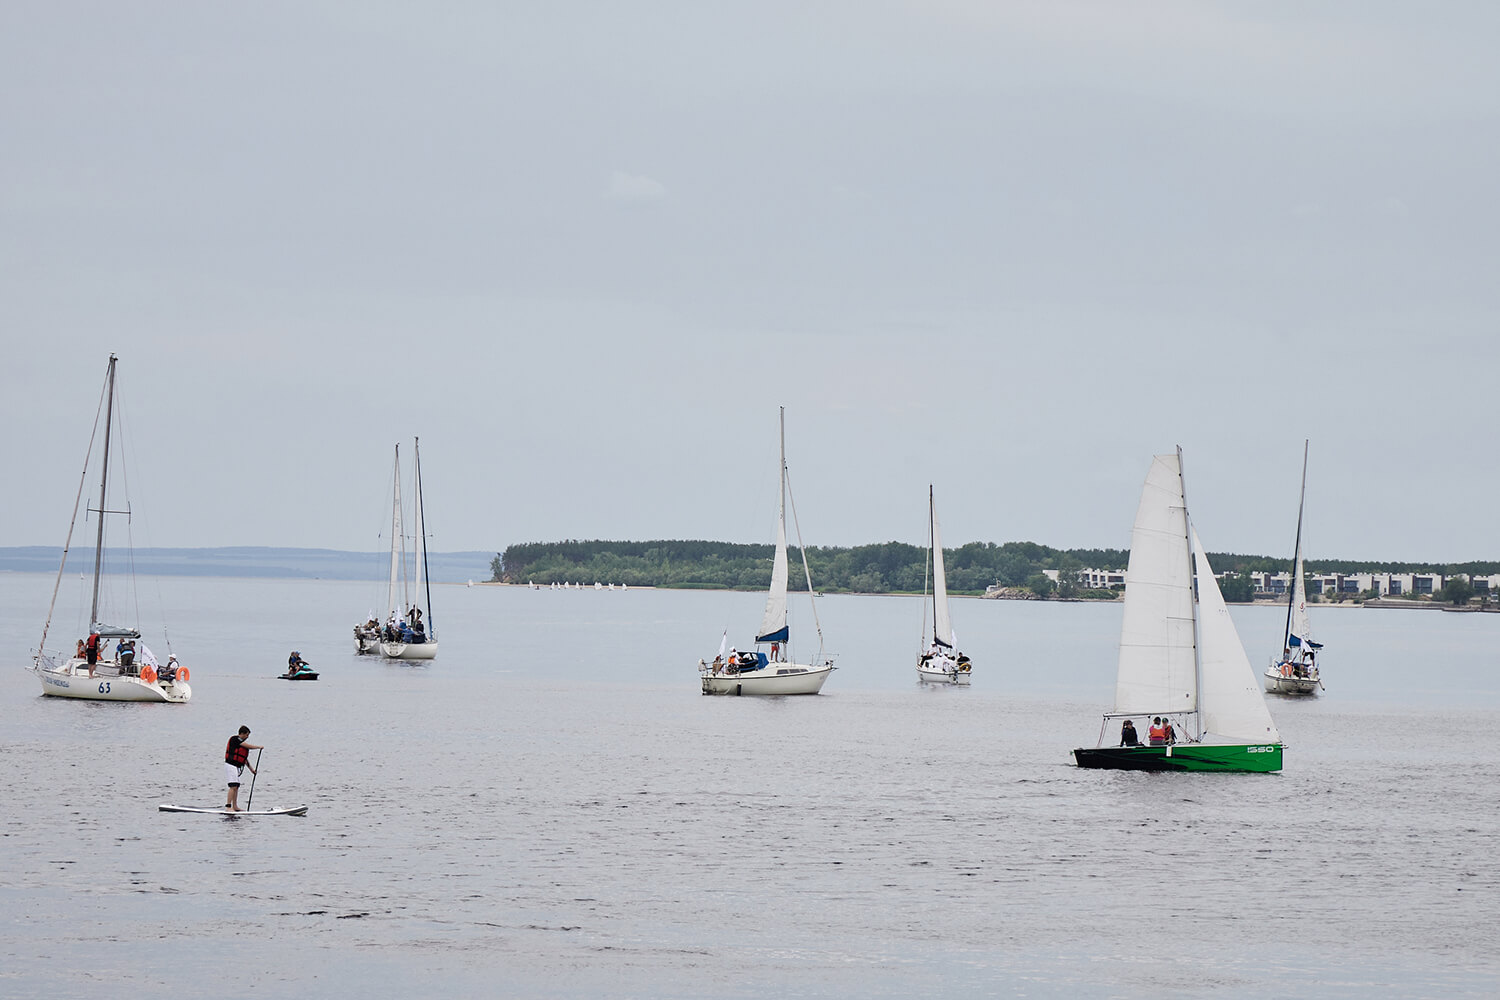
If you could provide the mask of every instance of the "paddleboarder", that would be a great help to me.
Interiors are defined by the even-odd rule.
[[[228,789],[225,809],[236,812],[241,811],[236,803],[240,784],[240,777],[247,766],[254,775],[255,769],[248,761],[248,751],[259,750],[264,748],[247,742],[251,731],[248,726],[242,725],[237,734],[229,738],[225,753],[225,769]]]

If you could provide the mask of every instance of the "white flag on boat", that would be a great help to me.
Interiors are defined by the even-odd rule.
[[[722,658],[726,652],[727,644],[727,627],[722,634],[720,646],[718,652],[718,656]]]
[[[143,642],[140,647],[139,658],[140,665],[148,665],[154,668],[159,666],[159,662],[149,648]]]

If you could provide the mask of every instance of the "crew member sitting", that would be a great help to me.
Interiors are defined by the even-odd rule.
[[[1137,733],[1132,720],[1126,719],[1122,725],[1120,746],[1136,747],[1141,745],[1139,741]]]
[[[1163,746],[1166,742],[1166,729],[1160,717],[1153,717],[1152,724],[1148,731],[1149,746]]]
[[[287,672],[289,676],[296,673],[303,667],[308,665],[301,657],[299,652],[294,650],[289,657]]]

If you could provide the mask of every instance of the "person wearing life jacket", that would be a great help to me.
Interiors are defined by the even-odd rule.
[[[100,644],[100,635],[96,632],[91,632],[85,643],[85,656],[87,663],[89,676],[94,678]]]
[[[252,774],[256,773],[254,766],[248,763],[248,751],[264,749],[260,746],[247,743],[251,731],[248,726],[241,725],[236,735],[230,737],[226,746],[225,757],[225,767],[228,790],[225,809],[231,811],[240,811],[236,801],[240,785],[240,777],[247,766]]]
[[[1166,742],[1166,728],[1161,717],[1153,717],[1151,726],[1148,731],[1149,746],[1163,746]]]
[[[1166,745],[1174,745],[1177,741],[1175,730],[1169,719],[1163,718],[1163,737]]]

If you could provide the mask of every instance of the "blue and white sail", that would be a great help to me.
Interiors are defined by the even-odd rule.
[[[762,622],[754,642],[787,643],[789,636],[787,609],[788,569],[786,527],[786,471],[783,422],[779,475],[778,516],[776,546],[771,583]]]

